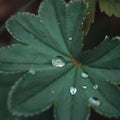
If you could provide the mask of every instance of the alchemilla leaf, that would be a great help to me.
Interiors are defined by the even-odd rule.
[[[119,10],[120,6],[120,0],[99,0],[99,3],[101,11],[106,13],[107,15],[112,16],[113,15],[117,17],[120,17],[120,8]]]
[[[85,35],[87,35],[88,32],[92,23],[93,23],[95,18],[96,4],[97,1],[95,0],[80,0],[86,3],[87,7],[86,14],[87,14],[83,25],[83,30]]]
[[[15,117],[11,115],[7,108],[7,99],[8,93],[11,87],[14,83],[22,74],[21,73],[17,74],[5,74],[0,72],[0,119],[3,120],[11,120],[15,119]]]
[[[30,116],[35,115],[44,111],[54,104],[54,116],[56,120],[84,120],[89,119],[89,107],[90,105],[93,109],[102,114],[111,117],[120,117],[120,90],[116,87],[114,83],[120,83],[120,38],[116,37],[111,40],[107,37],[105,37],[105,40],[96,48],[87,52],[82,51],[83,47],[83,40],[82,25],[85,16],[86,10],[86,5],[79,1],[80,0],[71,1],[67,3],[63,0],[44,0],[40,6],[38,15],[35,15],[27,13],[19,13],[8,20],[6,24],[8,30],[14,38],[18,40],[19,44],[14,45],[0,49],[0,71],[2,72],[9,73],[24,72],[24,73],[17,82],[16,81],[9,93],[8,100],[8,107],[10,111],[14,114],[18,116]]]

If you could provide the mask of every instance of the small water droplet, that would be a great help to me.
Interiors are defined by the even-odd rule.
[[[29,73],[33,75],[35,75],[35,71],[33,70],[29,70]]]
[[[84,72],[82,72],[81,75],[82,78],[88,78],[88,74]]]
[[[70,87],[70,92],[73,96],[74,95],[77,93],[77,88],[74,87]]]
[[[51,93],[54,94],[54,91],[52,89]]]
[[[108,34],[107,36],[106,34],[105,39],[109,39]]]
[[[106,79],[107,82],[110,82],[108,81],[110,80]]]
[[[87,12],[88,16],[90,13],[91,12]]]
[[[87,86],[85,85],[82,86],[83,89],[87,89]]]
[[[99,86],[96,84],[93,86],[93,89],[98,89]]]
[[[89,8],[89,3],[86,3],[86,7]]]
[[[100,106],[101,103],[99,99],[95,97],[90,97],[89,100],[90,104],[97,106]]]
[[[65,59],[64,58],[60,56],[56,56],[56,57],[52,59],[52,65],[56,67],[61,67],[65,66],[66,62],[65,64]]]
[[[74,39],[71,37],[68,38],[70,41]]]
[[[41,23],[43,23],[43,20],[40,20]]]
[[[83,23],[82,21],[81,25],[85,24]]]

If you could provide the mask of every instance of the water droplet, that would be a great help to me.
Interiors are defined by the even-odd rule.
[[[87,12],[88,16],[90,13],[91,12]]]
[[[52,94],[54,94],[54,91],[51,91]]]
[[[90,104],[94,105],[95,106],[100,106],[101,103],[99,99],[95,97],[90,97],[89,100]]]
[[[66,62],[65,64],[65,59],[64,58],[60,56],[56,56],[56,57],[52,59],[52,65],[56,67],[61,67],[65,66]]]
[[[82,86],[83,89],[87,89],[87,86],[85,85]]]
[[[98,89],[99,86],[96,84],[93,86],[93,89]]]
[[[106,79],[107,82],[110,82],[108,81],[110,80]]]
[[[75,95],[77,91],[77,88],[74,87],[70,87],[70,93],[73,95]]]
[[[82,78],[88,78],[88,74],[84,72],[82,72],[81,75]]]
[[[70,41],[74,39],[71,37],[68,38]]]
[[[82,21],[81,25],[85,24],[83,23]]]
[[[29,70],[29,73],[33,75],[35,75],[35,71],[33,70]]]
[[[41,23],[43,23],[43,20],[40,20]]]
[[[89,8],[89,3],[86,3],[86,7]]]

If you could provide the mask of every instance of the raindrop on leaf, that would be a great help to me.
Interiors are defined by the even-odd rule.
[[[68,38],[70,41],[74,39],[71,37]]]
[[[33,70],[29,70],[29,73],[33,75],[35,75],[35,71]]]
[[[82,78],[88,78],[88,74],[84,72],[82,72],[81,75]]]
[[[82,86],[83,89],[87,89],[87,86],[85,85]]]
[[[77,93],[77,88],[74,87],[70,87],[70,92],[73,96],[74,95]]]
[[[99,99],[95,97],[90,97],[89,99],[89,103],[95,106],[100,106],[101,103]]]
[[[56,67],[61,67],[65,66],[66,62],[65,64],[65,59],[64,58],[60,56],[56,56],[56,57],[52,59],[52,65]]]
[[[97,90],[99,86],[96,84],[93,86],[93,89]]]

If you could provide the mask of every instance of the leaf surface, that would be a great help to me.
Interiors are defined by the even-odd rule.
[[[13,74],[9,75],[11,74],[6,74],[0,73],[0,119],[3,120],[14,120],[14,118],[9,112],[7,108],[7,101],[8,93],[10,89],[10,88],[14,83],[21,75],[22,74]]]
[[[88,32],[92,23],[93,23],[95,18],[96,4],[96,0],[81,0],[84,1],[86,3],[87,7],[88,7],[86,13],[87,11],[86,15],[87,13],[83,26],[83,30],[85,35],[87,35]]]
[[[8,47],[4,49],[0,49],[0,62],[2,63],[0,69],[3,72],[11,73],[9,72],[27,71],[13,86],[9,93],[8,104],[9,110],[14,114],[20,116],[32,116],[47,110],[50,106],[54,105],[54,116],[56,120],[85,120],[89,118],[89,107],[90,105],[93,109],[102,114],[111,117],[120,117],[120,90],[112,83],[119,83],[120,79],[119,70],[120,72],[120,38],[116,37],[111,40],[107,37],[105,39],[98,47],[87,52],[82,50],[83,46],[82,31],[82,24],[85,14],[86,9],[86,5],[81,2],[77,0],[67,3],[63,0],[44,0],[40,6],[38,15],[34,15],[26,13],[20,13],[14,16],[8,20],[7,24],[7,28],[11,35],[21,42],[20,45]],[[62,58],[58,60],[58,56]]]
[[[45,0],[40,6],[39,11],[39,15],[45,26],[50,32],[54,39],[55,37],[56,41],[59,37],[59,40],[62,39],[64,40],[64,44],[72,55],[74,55],[75,58],[78,59],[78,56],[80,52],[81,51],[83,46],[82,42],[83,40],[82,35],[83,37],[81,30],[82,32],[81,24],[84,20],[85,14],[86,9],[84,4],[82,2],[80,5],[80,1],[70,1],[67,5],[64,0]],[[46,10],[49,13],[47,14],[46,15]],[[49,17],[49,21],[47,20]],[[79,18],[79,23],[78,21]],[[52,31],[51,29],[52,27]],[[62,40],[61,41],[62,43]]]

